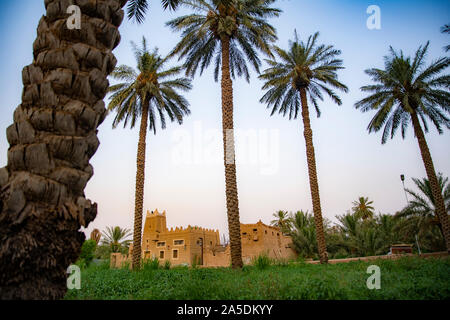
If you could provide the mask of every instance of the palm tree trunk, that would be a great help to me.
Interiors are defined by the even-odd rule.
[[[236,177],[235,154],[234,134],[233,113],[233,94],[232,81],[230,76],[229,41],[229,37],[224,36],[221,40],[222,48],[222,78],[221,82],[222,96],[222,115],[223,137],[226,190],[227,214],[230,240],[231,262],[233,268],[239,268],[243,267],[242,256],[240,225],[238,198]]]
[[[89,160],[98,149],[97,128],[107,114],[103,100],[108,86],[107,75],[112,72],[117,62],[111,50],[118,45],[120,38],[118,28],[124,16],[122,8],[126,1],[115,0],[103,1],[81,1],[45,0],[46,15],[41,18],[37,31],[37,38],[33,45],[34,57],[32,64],[24,68],[22,73],[24,89],[21,103],[14,112],[14,122],[7,130],[9,145],[7,167],[0,169],[0,299],[62,299],[66,292],[67,267],[78,258],[85,235],[79,231],[81,226],[87,227],[97,214],[97,205],[84,197],[84,188],[94,172]],[[82,15],[81,30],[67,28],[67,3],[79,5]]]
[[[442,191],[439,185],[434,166],[430,152],[423,132],[417,115],[415,111],[411,112],[411,117],[416,138],[418,142],[425,168],[430,185],[435,205],[436,212],[441,224],[444,238],[446,243],[447,250],[450,254],[450,227],[448,219],[448,216],[442,194]]]
[[[136,187],[135,188],[135,205],[134,228],[133,240],[132,259],[132,266],[133,270],[140,270],[141,252],[141,242],[142,226],[143,206],[145,171],[146,143],[146,139],[149,108],[149,101],[147,100],[143,102],[144,106],[141,117],[137,155]]]
[[[320,263],[328,263],[328,256],[326,250],[326,246],[321,208],[317,175],[316,166],[315,154],[313,142],[313,136],[311,127],[308,107],[307,102],[306,89],[300,89],[301,102],[302,108],[302,114],[304,129],[304,135],[306,146],[306,151],[310,184],[310,188],[312,200],[315,224],[316,228],[316,234],[320,259]]]

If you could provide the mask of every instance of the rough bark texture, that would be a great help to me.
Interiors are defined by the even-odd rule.
[[[234,134],[233,111],[233,94],[232,81],[230,75],[230,63],[229,38],[224,36],[221,40],[222,48],[222,78],[221,82],[222,96],[222,115],[223,135],[224,157],[226,192],[227,211],[232,268],[240,268],[243,266],[241,240],[238,195],[236,177],[235,154]]]
[[[144,185],[145,179],[145,174],[146,140],[148,119],[149,107],[148,102],[145,102],[141,118],[137,156],[136,186],[135,187],[135,205],[134,228],[133,240],[132,261],[132,266],[133,270],[140,270],[141,252],[142,221],[143,211]]]
[[[328,256],[326,250],[326,246],[321,208],[319,191],[314,147],[313,142],[313,136],[311,127],[306,93],[305,89],[300,89],[301,102],[302,108],[302,114],[304,129],[304,135],[306,146],[306,151],[311,194],[312,200],[314,217],[316,229],[316,234],[320,259],[321,263],[328,263]]]
[[[414,130],[416,138],[417,138],[423,161],[431,189],[433,198],[434,200],[436,213],[439,219],[442,233],[443,233],[446,244],[447,250],[450,254],[450,227],[444,201],[442,194],[442,191],[439,185],[431,155],[422,129],[417,115],[414,111],[411,115]]]
[[[79,230],[81,226],[87,226],[97,215],[97,205],[85,198],[84,189],[93,172],[93,168],[88,162],[99,146],[96,129],[106,115],[103,99],[109,84],[106,77],[115,68],[116,60],[111,51],[117,46],[120,40],[118,29],[124,15],[122,8],[126,1],[121,0],[45,0],[46,15],[41,18],[37,31],[37,38],[33,46],[34,58],[32,64],[24,68],[22,73],[24,89],[21,103],[14,112],[14,123],[6,130],[9,144],[7,167],[0,169],[1,202],[0,207],[0,299],[59,299],[64,297],[66,290],[66,271],[69,265],[76,261],[85,237]],[[67,9],[71,4],[79,5],[82,15],[80,31],[67,29]]]

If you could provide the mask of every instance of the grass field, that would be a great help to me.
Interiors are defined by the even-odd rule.
[[[83,270],[81,276],[81,290],[68,290],[66,299],[164,299],[233,300],[248,299],[252,300],[281,299],[400,299],[450,299],[450,257],[437,259],[403,258],[396,260],[378,260],[367,262],[356,262],[328,265],[295,264],[269,265],[263,262],[254,266],[246,266],[241,272],[227,268],[211,269],[176,267],[168,270],[147,264],[142,271],[134,272],[127,269],[109,269],[108,265],[91,266]],[[381,271],[381,288],[372,290],[367,289],[366,281],[371,276],[366,271],[369,265],[378,265]]]

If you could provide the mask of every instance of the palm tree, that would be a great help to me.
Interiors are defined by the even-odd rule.
[[[293,214],[290,218],[292,228],[290,234],[295,250],[302,256],[306,258],[313,258],[317,253],[317,243],[316,230],[315,226],[314,217],[307,211],[305,212],[300,210]]]
[[[269,7],[275,0],[193,0],[183,2],[186,6],[198,12],[198,13],[180,17],[166,23],[175,31],[182,31],[182,39],[173,50],[172,55],[179,55],[180,59],[185,58],[186,74],[193,77],[200,68],[200,76],[214,58],[215,64],[215,80],[218,81],[219,71],[221,66],[222,112],[223,141],[227,208],[231,252],[232,268],[239,268],[243,265],[242,261],[239,212],[238,195],[236,179],[233,110],[233,93],[232,80],[237,76],[244,76],[249,82],[249,72],[246,59],[250,62],[258,73],[261,63],[256,51],[258,50],[270,56],[270,43],[277,39],[275,29],[264,20],[269,17],[278,16],[280,10]]]
[[[96,216],[98,206],[85,198],[84,189],[94,170],[89,163],[98,146],[97,129],[107,114],[103,100],[108,87],[107,77],[114,69],[116,61],[112,51],[120,42],[119,27],[125,14],[122,9],[127,0],[107,0],[98,5],[92,1],[76,1],[83,15],[82,30],[70,30],[66,28],[67,8],[73,1],[45,0],[46,15],[41,18],[37,31],[37,38],[33,45],[33,62],[22,71],[24,88],[21,103],[14,112],[14,123],[6,130],[9,146],[7,167],[0,169],[0,293],[0,299],[62,299],[66,292],[67,267],[77,260],[85,237],[80,227],[86,227]],[[163,4],[173,8],[179,0],[162,0]],[[142,0],[129,0],[141,7],[148,1]]]
[[[132,235],[132,231],[126,228],[121,228],[118,226],[115,227],[107,227],[106,230],[102,232],[103,237],[101,245],[106,245],[110,247],[112,253],[120,252],[122,248],[125,248],[129,246],[132,240],[126,239]]]
[[[172,121],[176,120],[181,125],[184,116],[190,113],[187,100],[176,91],[178,90],[187,91],[192,88],[190,79],[184,78],[172,79],[182,71],[181,67],[166,68],[167,59],[160,56],[155,48],[151,53],[147,47],[146,38],[142,39],[142,49],[132,43],[137,61],[137,70],[125,65],[121,65],[112,73],[112,77],[125,82],[111,86],[109,90],[112,94],[108,109],[116,111],[116,115],[113,124],[114,129],[122,120],[125,128],[129,123],[132,129],[140,117],[140,126],[137,159],[136,186],[135,191],[135,207],[132,268],[135,270],[140,268],[141,254],[141,240],[143,207],[145,168],[146,141],[147,127],[156,134],[156,119],[159,115],[162,128],[166,127],[165,113]]]
[[[365,71],[376,84],[362,87],[362,92],[370,92],[369,96],[356,103],[355,107],[363,112],[371,110],[378,110],[368,126],[369,133],[378,131],[384,128],[381,141],[384,145],[389,135],[392,139],[400,126],[403,139],[408,125],[411,122],[417,139],[426,171],[433,197],[435,199],[436,211],[442,226],[447,249],[450,253],[450,227],[441,191],[432,159],[420,121],[421,119],[425,132],[429,132],[426,117],[433,123],[439,133],[443,134],[442,125],[450,129],[450,120],[446,114],[450,112],[450,94],[447,90],[450,86],[450,75],[441,75],[441,72],[450,65],[450,58],[440,58],[425,68],[425,57],[429,44],[428,42],[424,47],[419,47],[413,59],[404,56],[402,50],[399,54],[390,46],[390,55],[385,57],[385,69],[369,69]]]
[[[355,237],[357,232],[358,226],[358,220],[354,215],[349,212],[345,214],[340,216],[338,214],[337,219],[340,223],[338,227],[343,236],[348,239],[348,238]]]
[[[412,199],[405,208],[396,214],[396,218],[405,218],[409,222],[404,227],[410,230],[413,228],[417,230],[419,237],[423,236],[430,232],[436,225],[438,226],[443,238],[444,238],[443,229],[437,214],[435,202],[429,180],[426,178],[420,179],[412,178],[413,181],[421,193],[408,189],[405,190],[412,198]],[[442,174],[439,173],[437,178],[445,204],[447,215],[450,211],[450,185],[448,182],[448,177],[444,178]]]
[[[360,198],[356,201],[352,202],[354,206],[352,209],[353,212],[357,218],[361,218],[364,220],[368,219],[372,219],[374,215],[374,207],[370,205],[374,204],[373,203],[373,201],[369,201],[368,197],[358,197]]]
[[[271,221],[271,225],[278,227],[284,233],[289,233],[291,226],[291,221],[289,218],[288,212],[286,211],[280,210],[273,214],[273,216],[275,219]]]
[[[295,40],[289,42],[289,50],[286,51],[276,46],[274,48],[276,54],[282,61],[266,60],[270,67],[259,77],[266,82],[262,88],[267,91],[260,101],[273,108],[271,115],[278,111],[284,115],[289,111],[289,119],[296,119],[301,108],[303,121],[310,186],[320,259],[321,263],[326,263],[328,259],[326,249],[316,168],[316,163],[308,105],[308,98],[315,108],[318,116],[320,116],[320,112],[317,99],[323,100],[323,91],[338,105],[342,104],[341,100],[330,87],[347,92],[347,87],[338,81],[336,72],[342,68],[342,60],[336,58],[341,53],[330,45],[317,45],[318,32],[309,37],[307,43],[299,40],[295,31]]]

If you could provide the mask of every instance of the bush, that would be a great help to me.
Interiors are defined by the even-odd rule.
[[[261,270],[268,268],[271,264],[272,266],[272,261],[266,254],[262,254],[252,260],[252,264],[257,268]]]
[[[106,245],[97,245],[94,255],[95,255],[95,258],[100,259],[110,259],[111,251],[112,253],[110,246]]]
[[[171,267],[171,262],[168,260],[166,260],[164,264],[164,269],[169,270]]]
[[[87,264],[85,260],[82,258],[78,259],[75,263],[75,265],[76,265],[81,269],[85,269],[87,268]]]
[[[96,249],[97,244],[95,240],[86,240],[83,244],[81,250],[81,252],[79,258],[80,260],[83,259],[88,267],[90,263],[91,263],[94,257],[94,253]]]
[[[159,259],[155,257],[156,258],[148,259],[144,260],[143,264],[143,270],[155,270],[159,269],[160,265]]]

